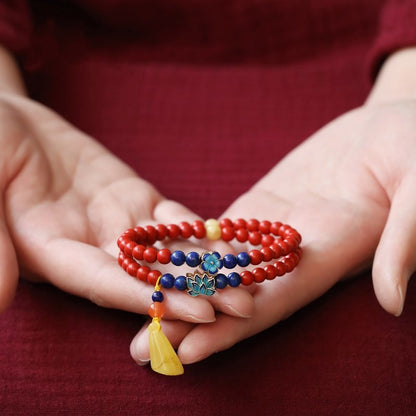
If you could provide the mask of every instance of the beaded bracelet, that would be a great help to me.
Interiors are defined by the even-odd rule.
[[[191,224],[182,221],[179,225],[171,224],[130,228],[121,235],[117,242],[120,251],[118,259],[119,265],[130,275],[155,286],[152,298],[153,303],[149,306],[149,314],[153,319],[149,329],[149,339],[152,369],[165,375],[177,375],[183,373],[183,367],[168,340],[161,331],[160,321],[164,313],[163,296],[161,289],[175,288],[180,291],[185,291],[192,296],[204,295],[211,296],[219,289],[262,282],[290,272],[296,267],[301,257],[302,251],[300,247],[301,237],[297,231],[288,225],[277,222],[239,219],[235,221],[228,219],[216,220],[210,219],[205,222],[198,220]],[[222,257],[218,252],[207,252],[199,253],[192,251],[188,253],[178,250],[172,252],[166,248],[159,249],[153,246],[156,241],[184,239],[192,238],[229,241],[235,239],[240,243],[248,242],[254,246],[263,246],[261,248],[235,254],[227,254]],[[163,273],[139,262],[150,264],[157,262],[177,266],[187,265],[195,271],[175,277],[172,273]],[[269,263],[264,267],[256,267],[251,271],[245,270],[240,273],[232,272],[226,274],[219,271],[230,270],[238,266],[243,268],[252,265],[258,265],[263,262]]]

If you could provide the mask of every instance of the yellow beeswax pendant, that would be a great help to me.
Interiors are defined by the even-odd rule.
[[[177,375],[181,375],[184,373],[184,369],[176,353],[165,334],[162,332],[159,318],[154,318],[148,328],[149,334],[149,341],[150,359],[151,367],[154,371],[164,375],[174,376]]]

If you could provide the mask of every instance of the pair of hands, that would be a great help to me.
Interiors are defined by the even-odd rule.
[[[289,275],[248,288],[225,289],[211,298],[195,298],[170,290],[163,329],[185,364],[200,360],[272,325],[318,297],[341,279],[373,265],[374,290],[380,303],[389,313],[399,315],[402,309],[408,280],[416,267],[415,241],[416,213],[416,101],[400,98],[384,103],[375,96],[367,104],[340,117],[324,127],[286,157],[251,189],[228,208],[223,217],[279,220],[292,225],[302,234],[304,255],[298,268]],[[0,208],[0,311],[12,301],[19,274],[30,280],[48,282],[67,292],[87,298],[99,305],[146,314],[153,288],[128,276],[117,264],[116,238],[126,228],[154,223],[177,223],[183,220],[191,221],[199,218],[184,206],[166,199],[102,146],[63,120],[50,110],[18,94],[4,93],[0,98],[0,186],[2,197]],[[147,333],[143,327],[131,344],[132,357],[140,364],[148,361]],[[226,253],[234,248],[220,241],[210,246]],[[184,242],[183,251],[199,250],[189,242]]]

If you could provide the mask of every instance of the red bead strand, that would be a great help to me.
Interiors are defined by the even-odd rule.
[[[278,221],[272,222],[266,220],[260,221],[256,219],[245,220],[241,218],[234,221],[224,217],[218,222],[220,239],[227,242],[235,240],[241,243],[248,243],[253,246],[259,246],[259,249],[254,248],[248,252],[251,265],[257,266],[264,262],[268,263],[276,260],[272,264],[268,264],[263,267],[256,267],[252,271],[244,270],[240,273],[241,284],[248,285],[274,279],[292,271],[300,261],[302,254],[300,244],[302,239],[300,234],[295,229]],[[130,275],[142,281],[155,285],[161,274],[159,270],[151,269],[148,265],[157,262],[161,264],[170,264],[172,253],[168,248],[157,248],[153,246],[157,241],[195,238],[202,239],[207,237],[207,229],[205,223],[199,219],[191,224],[185,221],[178,224],[137,226],[126,230],[117,240],[117,244],[120,250],[118,261],[119,265]],[[208,238],[218,238],[208,235]],[[140,264],[143,260],[147,264]]]

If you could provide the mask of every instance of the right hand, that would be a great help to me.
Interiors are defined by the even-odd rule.
[[[145,314],[151,301],[152,287],[127,275],[117,264],[117,238],[126,228],[157,223],[193,222],[198,217],[182,205],[165,199],[148,183],[140,178],[128,167],[98,143],[75,128],[49,109],[22,96],[4,92],[0,97],[0,190],[2,198],[0,209],[0,309],[4,310],[13,298],[19,274],[34,281],[48,282],[67,292],[89,299],[99,305]],[[208,299],[196,299],[173,290],[167,303],[166,318],[200,323],[215,321],[215,310],[238,316],[250,315],[253,305],[252,296],[242,289]],[[202,250],[190,242],[176,242],[183,251]]]

